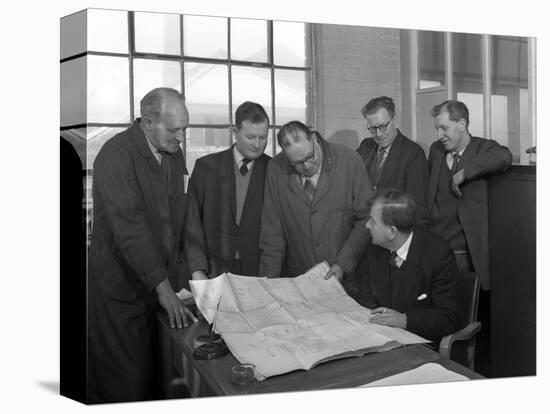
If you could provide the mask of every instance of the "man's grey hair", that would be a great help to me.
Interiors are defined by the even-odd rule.
[[[156,88],[150,91],[141,99],[140,104],[140,114],[143,119],[144,116],[157,117],[161,113],[162,107],[163,102],[168,98],[173,98],[180,99],[184,101],[183,95],[175,89],[171,88],[163,87],[159,87],[161,88]]]

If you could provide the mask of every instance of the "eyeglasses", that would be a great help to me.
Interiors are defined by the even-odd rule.
[[[389,125],[393,120],[393,116],[389,121],[384,124],[381,124],[377,126],[373,126],[367,127],[367,129],[372,135],[376,135],[378,130],[379,131],[382,133],[384,133],[386,132]]]
[[[313,148],[310,154],[309,154],[303,159],[299,161],[289,162],[292,167],[295,167],[299,165],[303,165],[307,163],[311,164],[315,163],[315,143],[313,143]]]

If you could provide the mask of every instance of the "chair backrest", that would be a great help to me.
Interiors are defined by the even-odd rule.
[[[457,296],[458,312],[462,328],[477,320],[478,303],[480,286],[480,280],[479,273],[475,272],[471,272],[459,271],[457,274],[457,288],[458,292]]]

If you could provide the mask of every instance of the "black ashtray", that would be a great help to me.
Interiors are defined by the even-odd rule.
[[[210,360],[222,357],[223,356],[228,353],[228,349],[224,342],[220,338],[219,342],[212,341],[211,343],[205,343],[195,348],[193,352],[193,358],[201,360]]]

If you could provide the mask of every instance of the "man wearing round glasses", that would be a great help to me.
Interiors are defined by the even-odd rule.
[[[420,146],[403,135],[397,127],[397,116],[395,112],[395,105],[391,97],[381,96],[371,100],[360,110],[367,123],[367,129],[372,136],[363,140],[357,150],[364,160],[371,183],[374,191],[385,188],[392,188],[409,193],[413,198],[417,206],[417,223],[427,223],[426,197],[428,178],[428,166],[425,154]]]
[[[364,226],[369,213],[368,200],[371,194],[371,185],[360,157],[352,150],[341,145],[326,142],[318,133],[310,131],[308,127],[299,121],[292,121],[282,126],[277,136],[278,142],[284,151],[270,161],[267,169],[260,241],[261,254],[259,275],[271,277],[298,276],[325,259],[332,267],[325,278],[335,276],[341,281],[345,275],[353,274],[370,236]]]

